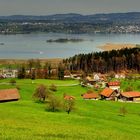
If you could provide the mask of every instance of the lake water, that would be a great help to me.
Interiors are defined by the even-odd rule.
[[[20,59],[39,58],[64,58],[72,56],[76,54],[82,53],[86,53],[98,51],[102,51],[97,47],[108,43],[129,43],[140,44],[140,34],[82,34],[78,35],[74,34],[61,34],[51,33],[47,34],[39,33],[37,34],[27,34],[7,35],[0,35],[0,51],[0,58],[16,58]],[[69,38],[69,39],[73,38],[84,39],[84,40],[85,41],[72,43],[73,42],[63,43],[54,43],[56,42],[51,43],[47,43],[46,40],[53,39],[58,39],[60,38]],[[3,44],[1,44],[1,43],[5,43]]]

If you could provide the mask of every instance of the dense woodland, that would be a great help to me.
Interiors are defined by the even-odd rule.
[[[67,69],[73,71],[79,71],[81,70],[87,73],[98,72],[103,73],[107,73],[112,71],[117,72],[119,72],[123,70],[134,70],[138,72],[140,72],[140,48],[139,46],[135,48],[126,48],[119,50],[106,51],[102,52],[97,52],[86,54],[79,54],[64,60],[64,64],[65,64]]]

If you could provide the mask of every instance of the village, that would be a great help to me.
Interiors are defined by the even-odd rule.
[[[78,73],[74,74],[70,74],[72,73],[66,71],[65,73],[64,71],[64,80],[66,79],[70,79],[79,80],[80,85],[83,87],[87,87],[88,89],[89,90],[85,93],[81,93],[82,98],[85,100],[101,100],[112,101],[127,102],[131,102],[140,103],[140,92],[138,91],[134,91],[130,89],[127,91],[123,91],[123,89],[121,89],[121,79],[125,79],[127,78],[125,74],[124,73],[120,73],[114,74],[113,78],[109,77],[107,74],[95,73],[94,73],[83,78],[82,74]],[[21,99],[17,89],[7,89],[5,90],[0,90],[0,101],[17,100]],[[0,72],[0,79],[17,78],[18,74],[18,70],[16,69],[1,69]],[[63,99],[69,100],[73,100],[76,98],[73,96],[67,95],[63,97],[65,98]],[[29,70],[26,72],[29,73]],[[12,95],[12,97],[9,96]],[[5,99],[3,98],[4,96],[5,98]]]

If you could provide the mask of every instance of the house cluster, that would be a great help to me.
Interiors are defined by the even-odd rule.
[[[16,78],[18,73],[18,70],[14,69],[0,69],[0,78]]]
[[[101,99],[99,100],[107,100],[116,101],[120,101],[124,102],[122,101],[136,102],[140,102],[140,92],[135,91],[125,92],[121,92],[120,87],[120,82],[116,81],[114,82],[108,82],[106,86],[99,94],[91,92],[90,93],[86,93],[82,95],[83,99],[88,99],[97,100]]]
[[[86,100],[104,100],[121,101],[127,101],[140,102],[140,92],[133,91],[127,92],[121,92],[120,85],[122,84],[118,81],[116,81],[108,82],[107,77],[107,75],[98,73],[94,73],[92,76],[88,76],[81,82],[81,86],[91,87],[104,89],[98,94],[96,93],[91,92],[93,91],[89,91],[86,93],[82,94],[82,98]],[[125,79],[126,77],[127,76],[123,73],[117,73],[119,74],[115,74],[114,77],[115,78],[119,80],[120,79]],[[76,74],[72,76],[69,75],[69,78],[75,78],[76,80],[77,76],[79,79],[81,75]]]
[[[87,76],[81,83],[82,86],[92,87],[99,88],[105,88],[105,86],[107,83],[107,78],[105,77],[108,77],[104,74],[99,74],[101,73],[97,74],[93,74],[93,76]]]

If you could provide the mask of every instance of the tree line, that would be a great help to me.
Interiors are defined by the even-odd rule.
[[[32,59],[31,59],[29,60],[25,63],[24,64],[20,64],[18,67],[18,72],[17,77],[20,79],[29,78],[33,80],[36,79],[58,79],[63,80],[64,78],[64,67],[62,63],[60,63],[56,65],[50,64],[52,63],[47,63],[47,62],[43,64],[42,65],[39,59],[36,60]]]
[[[138,72],[140,72],[140,47],[138,46],[134,47],[136,48],[124,48],[119,50],[115,50],[99,52],[95,52],[87,54],[82,54],[76,55],[67,59],[63,60],[63,62],[68,70],[73,71],[83,71],[86,73],[98,72],[103,73],[108,73],[112,71],[117,72],[123,71],[126,70],[134,70]]]

